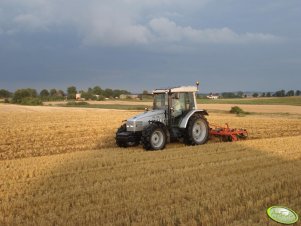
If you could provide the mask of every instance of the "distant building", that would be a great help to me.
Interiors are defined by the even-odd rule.
[[[81,93],[77,93],[76,96],[76,100],[79,101],[86,101],[84,100],[86,99],[81,97]]]
[[[76,96],[76,100],[80,100],[81,98],[81,93],[77,93]]]
[[[119,98],[122,99],[126,99],[127,97],[127,95],[123,94],[121,94]]]
[[[121,94],[119,98],[122,99],[139,99],[139,96],[141,95],[137,94]]]
[[[205,96],[209,99],[219,99],[219,96],[213,95],[212,95]]]

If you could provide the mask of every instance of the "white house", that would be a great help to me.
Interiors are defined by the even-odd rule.
[[[207,98],[210,99],[218,99],[219,97],[220,96],[212,95],[208,95]]]

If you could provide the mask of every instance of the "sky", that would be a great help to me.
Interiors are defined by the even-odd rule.
[[[301,89],[301,0],[254,0],[250,1],[232,0],[65,0],[0,0],[0,87],[11,91],[29,87],[37,90],[55,88],[66,90],[68,86],[75,85],[79,90],[98,85],[102,88],[125,89],[133,92],[180,85],[193,85],[196,81],[200,81],[200,92],[247,91],[274,91],[282,89]]]

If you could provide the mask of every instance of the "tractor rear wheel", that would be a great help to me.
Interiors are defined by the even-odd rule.
[[[201,115],[195,115],[191,117],[187,125],[184,136],[184,142],[189,145],[198,145],[203,144],[207,142],[209,137],[209,126],[207,121],[205,117]]]
[[[165,130],[163,126],[163,125],[158,124],[154,123],[146,127],[142,132],[142,139],[143,148],[146,150],[161,150],[165,148],[166,142],[167,139]]]

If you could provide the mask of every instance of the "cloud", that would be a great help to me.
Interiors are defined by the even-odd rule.
[[[70,27],[79,33],[83,44],[88,45],[113,46],[136,45],[144,45],[162,43],[177,43],[183,45],[209,43],[222,43],[241,44],[257,42],[271,42],[278,41],[281,39],[271,34],[245,32],[247,33],[238,33],[227,27],[219,28],[211,28],[201,29],[190,26],[179,26],[175,20],[168,19],[167,15],[181,15],[184,8],[187,12],[203,8],[212,0],[204,0],[198,1],[188,0],[188,3],[181,0],[106,0],[101,1],[93,0],[86,2],[78,0],[4,0],[0,5],[0,32],[10,34],[21,32],[51,31],[58,27]]]
[[[34,31],[39,30],[47,30],[47,23],[40,18],[34,15],[30,14],[20,14],[15,17],[13,21],[18,27],[19,28],[26,29]]]
[[[204,43],[233,43],[231,44],[239,43],[260,42],[264,42],[279,41],[280,38],[270,34],[255,33],[251,33],[239,34],[226,27],[218,29],[195,29],[189,26],[184,27],[178,25],[173,21],[172,21],[167,18],[155,18],[150,21],[149,25],[152,30],[156,35],[158,41],[173,42],[181,42]]]

